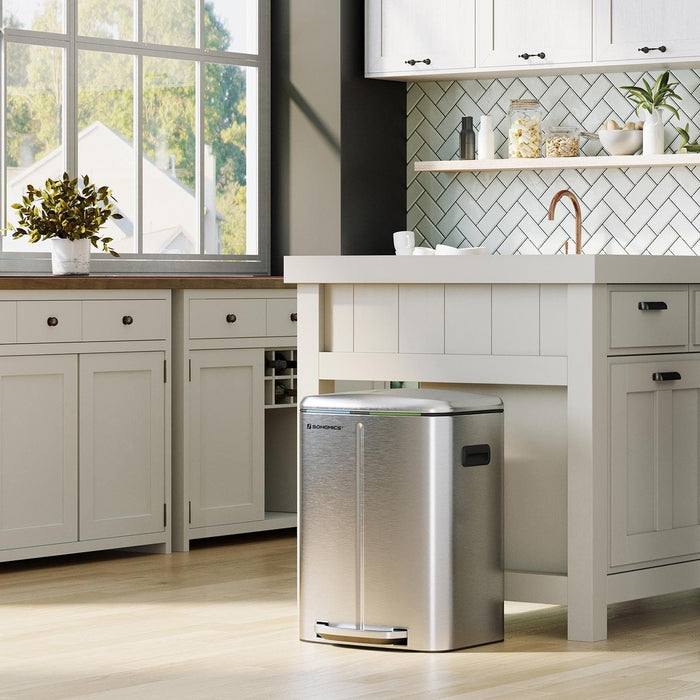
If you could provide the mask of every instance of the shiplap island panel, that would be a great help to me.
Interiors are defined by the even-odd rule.
[[[698,363],[700,260],[696,257],[613,256],[447,256],[429,257],[351,256],[286,258],[285,281],[298,285],[299,397],[333,390],[334,380],[417,381],[434,387],[462,384],[472,390],[501,395],[505,406],[505,538],[506,598],[568,605],[569,639],[594,642],[607,636],[607,603],[697,587],[700,583],[700,515],[699,476],[700,417],[681,408],[700,403],[700,382],[695,381]],[[669,326],[674,332],[673,345],[663,338]],[[660,448],[640,462],[651,444]]]

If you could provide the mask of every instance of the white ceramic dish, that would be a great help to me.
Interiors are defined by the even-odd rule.
[[[405,247],[403,248],[398,248],[395,250],[395,254],[398,255],[405,256],[409,255],[413,255],[414,253],[415,248],[413,247]]]
[[[611,155],[632,155],[638,151],[642,145],[642,130],[602,130],[597,133],[604,149]]]
[[[431,248],[427,247],[415,247],[413,250],[413,255],[422,256],[435,255],[435,250]]]
[[[470,248],[462,248],[456,249],[456,255],[485,255],[487,252],[485,247],[474,247]]]
[[[437,244],[435,251],[435,255],[478,255],[487,253],[485,247],[477,247],[457,248],[441,244]]]

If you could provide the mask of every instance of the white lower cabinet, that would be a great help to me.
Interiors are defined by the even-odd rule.
[[[77,508],[77,355],[62,356],[20,356],[0,358],[0,550],[6,550],[76,541],[78,536]]]
[[[191,353],[191,381],[189,385],[189,445],[191,524],[193,528],[264,519],[264,472],[260,467],[264,461],[263,351],[258,349],[225,349],[221,350],[196,350]]]
[[[170,389],[167,366],[170,350],[170,292],[58,291],[50,292],[0,292],[0,302],[17,309],[17,333],[0,345],[0,561],[123,547],[148,547],[151,551],[170,552],[169,511],[170,495]],[[155,315],[161,320],[154,325],[147,320]]]
[[[165,470],[164,417],[165,393],[164,370],[165,355],[161,352],[141,352],[137,353],[109,353],[80,355],[80,376],[80,520],[79,531],[81,540],[123,536],[165,531]]]
[[[611,365],[611,566],[635,565],[700,554],[700,360],[690,354],[631,360]]]
[[[174,292],[174,351],[173,548],[186,552],[192,539],[296,527],[296,289],[286,288],[226,290],[190,290]]]

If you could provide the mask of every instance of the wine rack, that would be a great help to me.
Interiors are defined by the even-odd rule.
[[[276,348],[265,350],[265,408],[278,408],[292,406],[296,406],[297,376],[296,362],[297,358],[297,352],[295,348]]]

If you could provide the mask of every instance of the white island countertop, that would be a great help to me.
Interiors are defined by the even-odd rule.
[[[285,283],[304,284],[331,284],[352,283],[356,284],[413,283],[462,284],[466,283],[521,284],[700,283],[700,256],[606,255],[585,255],[487,255],[465,256],[292,256],[285,258],[284,277]]]

